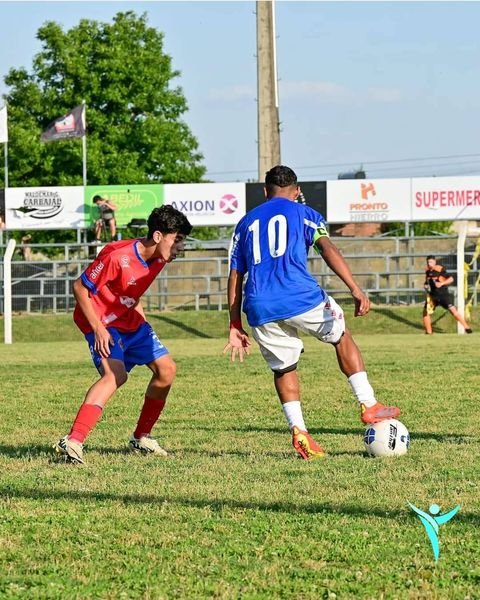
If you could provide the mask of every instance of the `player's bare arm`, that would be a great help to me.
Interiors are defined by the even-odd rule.
[[[452,276],[449,276],[449,277],[442,281],[438,280],[435,281],[435,286],[438,288],[444,287],[448,286],[452,284],[454,280]]]
[[[135,310],[141,315],[144,320],[146,320],[146,317],[144,312],[143,307],[141,303],[141,299],[138,299],[134,307]]]
[[[327,265],[345,284],[349,288],[355,303],[355,316],[362,316],[368,313],[370,309],[370,301],[366,295],[356,282],[344,258],[338,249],[327,236],[321,236],[315,243]]]
[[[224,349],[224,354],[230,350],[231,356],[231,360],[235,362],[237,355],[241,363],[244,359],[244,355],[249,353],[249,347],[251,343],[248,335],[243,329],[241,325],[241,314],[242,296],[243,280],[244,276],[235,269],[231,269],[228,281],[228,300],[230,320],[230,327],[229,340]]]
[[[104,358],[108,358],[110,355],[110,344],[113,342],[110,334],[101,321],[95,311],[90,300],[88,289],[82,283],[81,278],[78,278],[73,285],[73,292],[76,300],[79,306],[82,310],[91,327],[95,335],[95,350]]]

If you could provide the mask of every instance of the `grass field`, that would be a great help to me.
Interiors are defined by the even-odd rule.
[[[228,317],[226,312],[210,311],[203,310],[198,312],[192,311],[163,312],[149,313],[149,318],[161,337],[167,339],[200,339],[217,338],[228,335]],[[352,308],[342,302],[348,321],[349,327],[354,334],[419,334],[423,333],[421,305],[404,307],[374,306],[367,318],[352,318]],[[80,341],[84,338],[73,323],[71,314],[34,314],[30,315],[18,315],[13,317],[13,338],[14,342],[45,341]],[[439,308],[432,319],[434,333],[456,333],[456,323],[449,313]],[[474,330],[480,320],[480,310],[473,308],[472,322]],[[3,341],[4,330],[3,320],[0,317],[0,337]]]
[[[295,457],[269,373],[256,349],[245,365],[232,364],[221,354],[227,322],[225,313],[180,314],[163,314],[151,320],[178,363],[178,377],[164,414],[155,431],[170,457],[162,459],[127,454],[125,447],[137,418],[148,376],[146,368],[138,368],[107,407],[103,419],[87,441],[85,468],[55,463],[50,446],[68,430],[86,389],[96,377],[83,341],[41,341],[80,338],[63,317],[15,318],[13,338],[26,340],[0,349],[2,368],[0,438],[0,599],[189,599],[193,598],[242,599],[285,598],[480,599],[480,463],[480,430],[478,412],[480,347],[477,336],[422,335],[411,315],[372,314],[371,327],[397,335],[371,334],[360,320],[351,323],[380,401],[398,403],[413,441],[406,457],[387,460],[365,458],[358,410],[346,382],[338,371],[332,349],[308,339],[300,365],[305,415],[309,429],[330,454],[322,461],[304,462]],[[445,511],[460,503],[460,513],[440,528],[440,560],[435,564],[425,530],[408,506],[407,500],[426,511],[434,501]],[[438,324],[454,328],[449,317]]]

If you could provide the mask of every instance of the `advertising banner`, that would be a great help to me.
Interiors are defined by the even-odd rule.
[[[480,177],[443,177],[433,178],[412,178],[412,221],[480,220]]]
[[[127,225],[133,220],[141,219],[146,220],[154,208],[163,205],[164,186],[160,184],[147,184],[143,185],[121,185],[87,186],[85,189],[85,204],[87,208],[86,218],[90,228],[100,216],[98,208],[93,202],[93,198],[97,195],[107,200],[116,207],[115,212],[116,225],[121,227]]]
[[[202,226],[235,225],[245,213],[245,183],[205,183],[203,184],[165,184],[164,189],[164,203],[172,205],[185,214],[193,226]]]
[[[312,181],[306,182],[300,181],[299,185],[304,196],[306,204],[316,210],[326,218],[326,181]],[[258,206],[262,204],[266,201],[264,183],[246,183],[246,213]]]
[[[69,186],[64,187],[46,187],[6,188],[5,193],[5,212],[6,228],[12,230],[55,229],[76,229],[85,227],[84,192],[83,186]]]
[[[408,177],[404,179],[348,180],[327,181],[327,222],[332,223],[381,222],[411,221],[411,181]]]

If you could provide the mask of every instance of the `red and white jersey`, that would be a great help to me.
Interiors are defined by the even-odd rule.
[[[122,331],[135,331],[145,320],[134,307],[167,262],[162,259],[154,259],[147,263],[140,256],[137,247],[139,240],[124,240],[107,244],[82,274],[81,279],[84,285],[89,291],[89,296],[96,312],[105,326],[113,326]],[[77,304],[74,313],[74,321],[81,331],[85,334],[93,331],[82,310]]]

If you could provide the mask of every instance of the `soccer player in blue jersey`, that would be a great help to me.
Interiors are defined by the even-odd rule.
[[[323,216],[308,206],[297,203],[300,192],[295,171],[285,166],[276,166],[266,173],[265,190],[267,201],[249,212],[237,224],[233,237],[228,285],[228,300],[230,316],[230,329],[229,340],[223,351],[230,352],[232,362],[238,357],[241,362],[249,351],[250,340],[242,325],[241,314],[243,297],[243,310],[264,358],[273,373],[275,387],[291,432],[293,446],[303,459],[321,458],[326,453],[308,433],[302,413],[297,366],[303,347],[298,331],[306,332],[323,342],[334,345],[340,369],[347,378],[361,408],[361,420],[365,425],[400,415],[398,407],[387,407],[377,402],[372,387],[369,382],[361,354],[346,326],[342,309],[319,285],[307,269],[307,256],[310,245],[320,253],[328,266],[348,287],[355,303],[355,316],[362,316],[368,313],[370,306],[369,299],[356,283],[346,262],[329,237]]]

